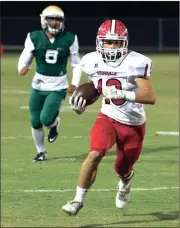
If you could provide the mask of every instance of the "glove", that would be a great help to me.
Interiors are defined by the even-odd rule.
[[[80,97],[77,95],[75,95],[75,90],[72,95],[73,96],[70,96],[69,100],[69,104],[70,104],[72,109],[78,114],[82,114],[84,112],[85,108],[86,100],[82,98],[84,97]]]
[[[103,91],[102,91],[105,98],[114,99],[124,99],[125,97],[125,91],[114,88],[116,87],[111,86],[107,86],[103,88]]]

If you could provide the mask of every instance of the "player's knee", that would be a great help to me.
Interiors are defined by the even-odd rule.
[[[46,113],[42,112],[40,116],[40,120],[42,124],[43,125],[47,127],[48,127],[53,124],[55,120],[58,115],[58,111],[55,116],[54,114],[53,116],[48,113]]]
[[[39,119],[37,118],[31,118],[31,124],[32,128],[37,129],[38,129],[42,127],[42,125]]]
[[[102,159],[104,155],[102,153],[95,151],[91,151],[88,156],[88,160],[89,162],[94,164],[97,165],[98,165],[101,160]]]
[[[42,124],[43,125],[47,127],[51,125],[53,122],[54,121],[50,119],[52,118],[48,118],[50,117],[46,114],[42,114],[40,117],[40,120]]]

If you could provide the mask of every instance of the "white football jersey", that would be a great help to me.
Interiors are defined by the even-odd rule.
[[[151,67],[152,63],[151,59],[139,53],[130,50],[118,66],[112,63],[110,65],[104,62],[100,54],[96,52],[92,52],[87,54],[83,57],[81,61],[81,65],[82,71],[88,75],[89,80],[93,81],[95,87],[101,92],[103,87],[108,86],[114,86],[119,89],[130,91],[136,91],[138,88],[136,84],[136,78],[142,77],[149,77],[151,74]],[[133,125],[142,125],[145,121],[146,117],[143,105],[139,103],[126,101],[121,99],[117,100],[103,98],[102,103],[101,112],[106,115],[124,124]]]

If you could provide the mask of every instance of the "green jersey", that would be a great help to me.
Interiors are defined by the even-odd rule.
[[[47,76],[62,76],[66,74],[66,70],[68,58],[70,54],[70,48],[74,42],[75,40],[75,34],[70,32],[64,31],[58,34],[54,40],[55,41],[51,43],[51,41],[46,34],[44,30],[39,30],[41,31],[34,31],[30,33],[30,38],[34,46],[33,54],[35,58],[36,62],[36,69],[37,73]]]
[[[76,34],[66,31],[60,32],[54,39],[49,39],[44,30],[35,31],[28,33],[27,37],[25,41],[25,47],[22,53],[18,64],[21,68],[24,66],[29,66],[34,56],[36,63],[36,72],[32,81],[32,87],[37,90],[46,91],[58,91],[62,89],[66,89],[68,87],[67,68],[68,57],[71,56],[71,67],[73,64],[73,67],[80,62],[79,55],[79,48],[77,36]]]

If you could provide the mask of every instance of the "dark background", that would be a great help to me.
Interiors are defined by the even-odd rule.
[[[44,8],[49,5],[56,5],[62,8],[65,13],[65,17],[101,17],[99,16],[108,17],[154,17],[179,18],[179,2],[177,1],[136,1],[92,1],[40,1],[36,2],[36,1],[24,2],[18,1],[7,2],[1,2],[1,14],[4,18],[4,16],[17,16],[15,17],[24,16],[35,16],[39,15]]]
[[[134,48],[138,51],[143,51],[162,52],[169,51],[174,52],[179,50],[179,1],[126,1],[128,2],[122,1],[40,1],[14,2],[5,1],[1,2],[1,42],[11,51],[13,46],[13,50],[21,50],[28,32],[41,29],[40,18],[40,14],[44,9],[46,7],[50,5],[56,5],[62,8],[65,14],[65,23],[66,29],[77,34],[78,36],[80,46],[80,50],[87,51],[95,49],[95,45],[96,35],[98,28],[103,21],[110,18],[118,19],[125,23],[129,32],[129,42],[130,48]]]

